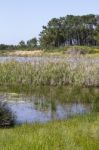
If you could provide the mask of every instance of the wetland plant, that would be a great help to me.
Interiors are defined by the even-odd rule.
[[[21,86],[25,85],[29,86],[48,85],[54,86],[67,85],[88,86],[86,87],[91,86],[98,87],[99,85],[99,64],[95,62],[91,61],[79,62],[68,62],[68,63],[64,61],[60,62],[41,62],[38,64],[39,63],[25,62],[18,62],[12,61],[10,62],[0,63],[0,85],[10,86],[11,85],[17,85]]]

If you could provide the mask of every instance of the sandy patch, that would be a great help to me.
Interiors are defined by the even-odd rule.
[[[10,52],[9,55],[11,56],[15,55],[16,56],[41,56],[43,53],[43,51],[39,50],[35,50],[33,51],[18,51]]]

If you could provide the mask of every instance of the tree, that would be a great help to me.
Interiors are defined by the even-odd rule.
[[[98,39],[99,31],[97,26],[99,25],[99,16],[96,16],[92,14],[87,15],[79,16],[68,15],[64,17],[57,18],[53,18],[48,22],[47,26],[43,26],[43,29],[41,33],[40,34],[40,43],[41,47],[45,48],[58,47],[66,45],[96,45],[98,43]]]
[[[95,31],[95,37],[96,43],[99,47],[99,25],[98,25]]]
[[[37,38],[33,38],[27,41],[27,47],[32,48],[36,48],[37,46]]]
[[[24,41],[23,40],[19,42],[19,47],[21,48],[25,48],[26,46]]]

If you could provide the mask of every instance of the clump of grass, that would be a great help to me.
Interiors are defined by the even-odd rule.
[[[18,84],[19,85],[27,85],[31,86],[44,85],[50,85],[54,86],[59,85],[70,85],[89,86],[99,86],[99,64],[95,62],[91,61],[80,62],[66,63],[65,61],[59,62],[41,62],[38,64],[39,63],[25,62],[20,62],[12,61],[10,62],[0,63],[0,85],[6,85],[6,86]]]

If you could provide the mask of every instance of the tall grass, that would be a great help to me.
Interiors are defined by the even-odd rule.
[[[95,62],[92,61],[80,62],[66,63],[65,61],[61,62],[39,62],[39,64],[37,63],[27,62],[29,63],[23,62],[18,62],[12,61],[10,62],[0,63],[0,85],[17,85],[15,84],[22,85],[36,86],[39,85],[54,85],[52,86],[59,85],[70,85],[89,86],[99,86],[99,64]]]

